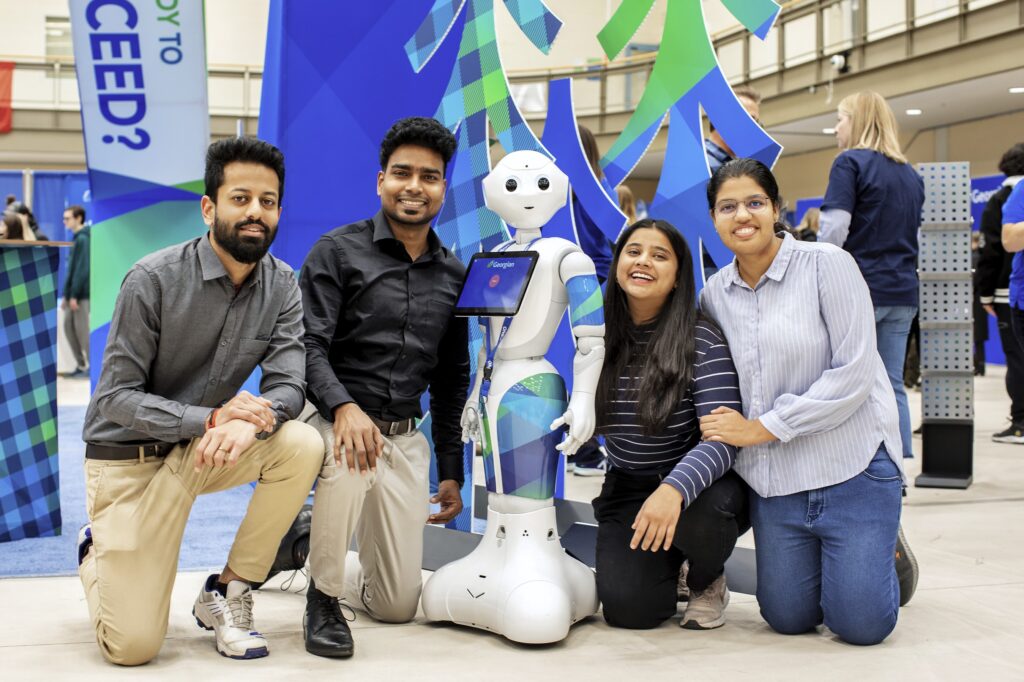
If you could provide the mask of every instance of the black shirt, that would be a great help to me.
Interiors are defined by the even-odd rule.
[[[428,250],[413,263],[401,241],[397,240],[381,211],[373,218],[337,228],[322,236],[312,247],[299,276],[304,312],[308,396],[325,419],[333,420],[333,409],[353,401],[370,416],[389,421],[422,416],[421,397],[429,385],[433,437],[440,479],[463,480],[460,418],[469,387],[468,329],[466,319],[452,315],[464,274],[464,265],[442,245],[432,229],[428,234]]]

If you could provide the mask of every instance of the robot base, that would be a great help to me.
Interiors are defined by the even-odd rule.
[[[443,566],[425,584],[422,597],[423,610],[428,620],[445,621],[492,631],[516,642],[530,644],[547,644],[565,639],[571,624],[597,612],[598,604],[594,571],[563,552],[556,529],[555,509],[552,505],[524,513],[501,513],[489,503],[486,533],[476,549],[464,558]],[[508,496],[492,495],[492,499]]]

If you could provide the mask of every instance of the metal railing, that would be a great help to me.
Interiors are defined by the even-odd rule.
[[[815,82],[822,83],[848,67],[852,52],[871,43],[902,34],[907,44],[904,57],[915,56],[914,33],[925,27],[944,22],[957,22],[960,40],[965,40],[968,14],[995,5],[1016,6],[1015,21],[1004,27],[1008,31],[1024,27],[1024,0],[794,0],[783,4],[782,13],[765,41],[761,41],[740,25],[713,34],[713,43],[726,78],[734,84],[783,73],[788,69],[814,63]],[[546,83],[554,78],[574,78],[574,99],[579,115],[605,115],[632,112],[648,79],[658,52],[645,53],[579,66],[509,71],[513,97],[526,117],[542,118],[547,108]],[[15,108],[78,111],[79,105],[72,59],[45,59],[37,57],[0,57],[16,64],[12,103]],[[250,65],[210,65],[207,96],[211,115],[245,118],[258,117],[263,68]],[[845,61],[841,66],[829,60],[838,55]]]

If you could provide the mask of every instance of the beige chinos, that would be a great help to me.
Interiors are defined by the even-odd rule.
[[[107,461],[87,459],[85,464],[87,511],[92,525],[93,547],[79,568],[100,650],[111,663],[136,666],[153,658],[160,649],[167,630],[170,598],[176,574],[181,539],[195,496],[224,490],[253,481],[257,482],[245,516],[239,528],[227,561],[229,568],[248,581],[263,582],[273,562],[281,539],[303,505],[322,462],[323,442],[313,427],[297,421],[288,421],[268,440],[258,441],[243,453],[234,467],[194,469],[194,454],[199,438],[174,448],[165,458],[148,457],[144,460]]]
[[[430,449],[426,437],[417,430],[405,436],[384,437],[385,444],[374,473],[351,472],[342,457],[342,466],[337,466],[333,457],[333,424],[322,418],[308,402],[301,418],[314,426],[322,434],[325,456],[314,497],[310,554],[310,572],[317,589],[331,597],[345,597],[353,604],[362,605],[375,620],[396,623],[409,622],[416,614],[422,586],[423,530],[429,513],[428,488]],[[354,534],[358,544],[358,562],[347,561],[347,552]]]

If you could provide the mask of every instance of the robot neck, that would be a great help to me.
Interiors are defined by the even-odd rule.
[[[541,232],[539,228],[528,229],[524,228],[517,228],[514,237],[516,244],[522,245],[523,244],[527,244],[534,239],[541,237]]]

